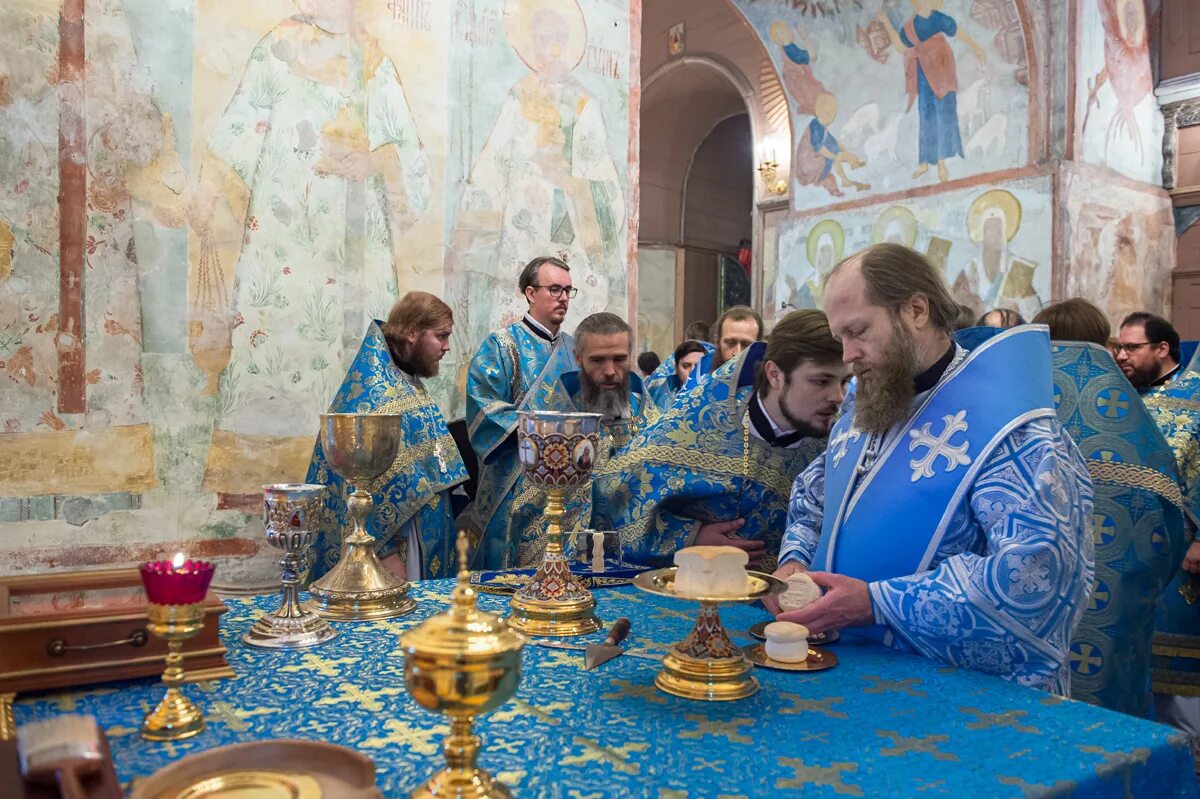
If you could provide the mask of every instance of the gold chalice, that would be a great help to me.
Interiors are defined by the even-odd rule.
[[[520,459],[526,478],[545,489],[546,495],[547,542],[542,563],[529,582],[514,594],[510,601],[509,626],[526,633],[542,636],[569,636],[586,634],[599,629],[601,624],[594,614],[595,601],[588,588],[571,573],[563,548],[564,491],[587,482],[597,455],[601,418],[600,414],[523,411],[518,413],[518,446]]]
[[[753,666],[742,650],[730,640],[719,616],[719,605],[754,601],[768,595],[786,591],[786,583],[770,575],[748,571],[746,589],[738,596],[691,596],[677,593],[674,588],[676,568],[668,568],[642,573],[634,578],[633,584],[640,589],[656,595],[700,603],[701,608],[694,627],[684,640],[674,645],[663,659],[663,670],[656,675],[655,685],[664,692],[685,698],[712,701],[740,700],[759,691],[759,683],[752,675]]]
[[[520,679],[521,652],[526,638],[508,628],[503,620],[476,607],[476,593],[469,583],[466,535],[460,532],[457,544],[460,568],[449,611],[434,616],[400,638],[404,654],[404,679],[410,695],[423,707],[450,716],[451,733],[442,746],[448,765],[411,794],[422,799],[484,799],[488,797],[511,797],[509,790],[476,765],[481,739],[472,732],[475,717],[501,706],[514,694]]]
[[[380,619],[403,615],[415,609],[416,602],[407,595],[410,584],[394,575],[383,566],[374,551],[374,537],[366,530],[366,520],[374,504],[372,494],[364,487],[389,471],[395,461],[402,441],[402,417],[398,415],[339,413],[321,414],[321,442],[325,457],[331,469],[344,479],[347,489],[354,488],[345,502],[352,521],[352,533],[343,536],[343,544],[339,562],[329,573],[309,586],[311,598],[307,607],[325,618],[344,621]]]

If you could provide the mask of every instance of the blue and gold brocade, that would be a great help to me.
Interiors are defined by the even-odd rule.
[[[777,552],[786,519],[792,480],[824,449],[825,439],[809,439],[792,448],[773,447],[749,432],[748,403],[753,399],[755,370],[767,348],[761,341],[713,373],[711,378],[677,396],[675,404],[654,423],[632,437],[628,445],[596,470],[593,491],[593,527],[618,531],[625,562],[655,566],[670,565],[675,550],[690,545],[701,524],[744,518],[740,537],[765,540],[768,554]]]
[[[1200,579],[1180,569],[1166,591],[1156,620],[1153,650],[1154,657],[1152,677],[1154,692],[1186,696],[1200,696]],[[1143,401],[1171,447],[1182,483],[1184,508],[1189,517],[1194,537],[1195,524],[1200,523],[1200,372],[1188,368],[1173,381],[1144,393]]]
[[[1173,454],[1142,402],[1107,350],[1093,343],[1053,342],[1054,398],[1058,418],[1084,455],[1094,486],[1095,573],[1091,598],[1070,645],[1071,697],[1132,715],[1152,718],[1153,703],[1150,686],[1151,634],[1155,612],[1168,583],[1177,572],[1189,541]]]
[[[576,369],[572,338],[561,332],[553,342],[535,334],[522,321],[490,334],[473,358],[468,371],[466,413],[470,441],[479,458],[480,472],[476,496],[463,521],[480,538],[472,564],[480,569],[506,569],[520,566],[518,547],[521,531],[511,520],[511,510],[521,472],[515,440],[518,410],[539,410],[545,407],[561,374]]]
[[[456,571],[452,554],[455,529],[449,491],[469,476],[439,408],[422,387],[403,375],[393,361],[379,321],[372,322],[355,358],[328,410],[333,413],[395,414],[403,417],[403,440],[395,461],[387,473],[364,487],[373,493],[375,505],[366,525],[377,542],[377,553],[383,558],[395,552],[406,557],[409,525],[415,525],[422,563],[422,577],[435,578],[450,576]],[[306,480],[328,485],[321,534],[314,549],[313,579],[319,578],[336,564],[341,548],[341,530],[346,529],[347,517],[343,479],[329,468],[318,437]]]

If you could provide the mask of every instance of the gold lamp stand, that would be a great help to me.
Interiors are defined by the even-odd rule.
[[[184,678],[183,659],[181,652],[183,641],[199,633],[203,625],[204,610],[200,603],[181,605],[163,605],[150,603],[147,630],[168,642],[168,652],[163,679],[168,691],[156,708],[145,717],[141,730],[143,738],[153,741],[177,741],[197,735],[206,728],[202,711],[179,690]]]
[[[683,698],[708,701],[728,701],[749,697],[759,690],[759,682],[752,676],[753,666],[742,650],[730,640],[719,615],[719,604],[747,602],[786,590],[786,584],[771,575],[747,571],[747,587],[741,595],[713,597],[682,595],[674,590],[675,568],[640,573],[634,580],[634,585],[647,592],[676,599],[699,602],[700,610],[694,626],[685,639],[673,646],[663,660],[663,670],[656,675],[655,684],[662,691]]]
[[[600,414],[521,411],[518,415],[518,450],[525,477],[545,489],[547,500],[545,510],[547,543],[542,562],[530,581],[515,593],[510,601],[509,626],[524,633],[540,636],[571,636],[587,634],[600,629],[601,623],[594,613],[595,601],[589,590],[571,572],[563,551],[564,492],[568,488],[586,483],[597,456],[601,418]]]
[[[474,717],[497,708],[513,696],[520,679],[520,655],[526,639],[497,617],[476,608],[476,593],[469,584],[466,535],[460,532],[457,544],[460,568],[449,611],[432,617],[402,637],[405,683],[410,694],[422,707],[449,715],[452,729],[442,748],[448,764],[410,795],[419,799],[508,799],[511,791],[476,764],[482,741],[474,732]]]
[[[321,415],[321,444],[329,467],[354,488],[346,503],[352,522],[351,533],[343,538],[340,560],[332,570],[309,586],[311,598],[306,607],[324,618],[340,621],[356,621],[391,618],[412,612],[417,604],[408,594],[410,584],[394,575],[382,565],[374,550],[374,537],[366,530],[366,520],[374,504],[373,495],[362,486],[388,472],[395,461],[402,439],[402,417],[398,415],[374,414],[330,413]]]

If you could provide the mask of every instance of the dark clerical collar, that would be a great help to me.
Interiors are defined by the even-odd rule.
[[[1181,364],[1177,364],[1174,368],[1151,383],[1148,388],[1156,388],[1164,385],[1172,381],[1181,368]]]
[[[802,434],[796,431],[776,432],[776,427],[765,411],[760,398],[756,393],[753,402],[749,402],[749,409],[750,421],[758,435],[771,446],[786,448],[792,446],[803,438]]]
[[[956,345],[952,341],[945,354],[928,369],[916,376],[914,380],[914,387],[917,394],[928,391],[935,387],[952,361],[956,350]]]
[[[529,314],[525,314],[522,321],[533,334],[549,342],[553,343],[557,341],[557,334],[552,334],[548,329],[532,318]]]

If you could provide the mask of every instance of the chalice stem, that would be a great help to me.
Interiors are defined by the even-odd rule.
[[[353,520],[353,533],[343,541],[347,544],[362,544],[374,542],[374,537],[367,531],[366,520],[373,505],[373,499],[371,494],[360,487],[356,486],[347,501],[347,506]]]
[[[482,740],[473,733],[473,716],[451,716],[451,730],[450,735],[444,743],[443,749],[450,771],[469,774],[477,771],[477,759]]]
[[[166,668],[163,674],[163,682],[167,686],[169,695],[179,694],[178,687],[183,683],[184,671],[182,667],[183,658],[181,652],[183,642],[179,639],[169,639],[168,644],[168,654],[166,660]]]
[[[288,551],[281,560],[283,605],[276,615],[283,618],[300,618],[303,614],[298,597],[299,587],[300,557],[299,553]]]
[[[547,543],[545,552],[546,558],[561,559],[563,550],[562,541],[562,520],[565,514],[563,488],[549,488],[547,492],[547,501],[545,512],[547,519]]]

